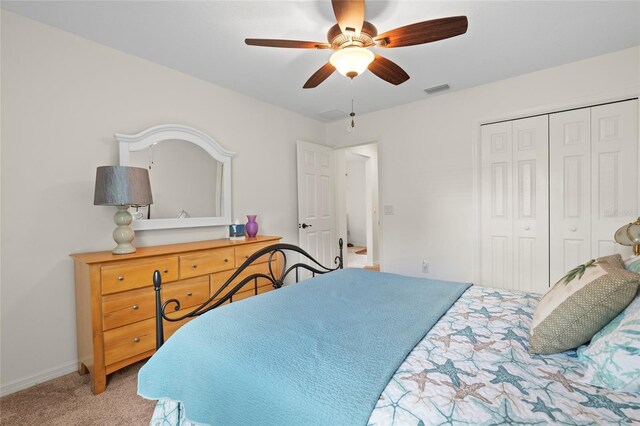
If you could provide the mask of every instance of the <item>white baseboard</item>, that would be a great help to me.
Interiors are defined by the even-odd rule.
[[[0,397],[5,396],[10,394],[30,387],[59,377],[73,372],[77,371],[77,361],[76,361],[59,366],[51,368],[35,374],[31,375],[0,385]]]

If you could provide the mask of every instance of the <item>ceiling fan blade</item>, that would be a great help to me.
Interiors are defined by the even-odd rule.
[[[302,88],[306,89],[311,88],[315,88],[330,76],[336,70],[334,66],[330,63],[326,63],[309,78]]]
[[[248,38],[244,40],[247,45],[267,47],[290,48],[320,49],[326,49],[331,48],[331,45],[327,43],[307,41],[290,40],[268,39],[254,39]]]
[[[373,62],[367,67],[371,72],[380,78],[392,84],[397,85],[401,84],[408,80],[410,77],[402,68],[390,60],[381,56],[376,54]]]
[[[464,34],[467,30],[468,24],[467,16],[457,16],[453,17],[443,18],[416,23],[394,29],[379,35],[373,39],[377,42],[379,47],[384,47],[391,48],[423,44],[440,40]]]
[[[364,0],[332,0],[332,4],[334,12],[338,25],[343,33],[350,31],[359,34],[363,24],[365,16],[365,4]]]

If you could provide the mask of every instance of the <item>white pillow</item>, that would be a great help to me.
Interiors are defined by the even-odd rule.
[[[588,382],[594,385],[614,390],[627,392],[640,393],[640,297],[636,297],[632,303],[610,323],[594,336],[591,342],[587,347],[583,347],[578,350],[578,358],[587,365],[587,371],[585,377]]]

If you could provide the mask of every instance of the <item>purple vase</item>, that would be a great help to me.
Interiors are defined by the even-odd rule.
[[[245,229],[248,237],[252,238],[256,236],[259,228],[257,223],[256,220],[257,215],[247,215],[248,223],[247,221]]]

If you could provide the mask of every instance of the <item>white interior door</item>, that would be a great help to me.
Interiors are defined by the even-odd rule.
[[[334,177],[334,150],[325,146],[301,141],[297,141],[297,174],[299,245],[323,265],[332,267],[337,248],[335,214],[334,202],[335,198]]]
[[[625,256],[631,256],[631,249],[615,243],[613,237],[615,231],[624,224],[633,221],[640,215],[638,199],[638,100],[630,100],[591,108],[591,162],[592,222],[592,257],[596,257],[619,253]]]
[[[481,267],[482,285],[543,293],[547,290],[549,282],[548,191],[548,116],[530,118],[486,125],[482,126],[481,147]]]
[[[512,172],[513,165],[512,150],[512,122],[505,122],[482,126],[481,149],[481,267],[482,285],[505,288],[510,288],[513,283],[513,220],[512,195],[513,191]]]
[[[638,181],[638,100],[628,101],[558,113],[550,115],[550,255],[551,281],[556,282],[570,269],[590,259],[620,252],[624,257],[632,253],[629,248],[614,243],[613,234],[622,224],[635,220],[639,210]]]
[[[591,143],[590,108],[585,108],[550,115],[550,274],[551,284],[555,283],[574,267],[591,259],[591,159]]]
[[[512,137],[513,145],[513,243],[514,277],[513,288],[524,291],[543,293],[547,291],[549,286],[549,214],[548,191],[548,115],[514,120]]]

